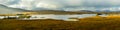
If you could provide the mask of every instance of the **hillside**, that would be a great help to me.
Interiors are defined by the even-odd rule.
[[[38,12],[40,14],[91,14],[96,12],[94,12],[90,11],[92,12],[81,11],[77,12],[79,11],[75,12],[77,11],[72,12],[74,11],[66,11],[54,10],[37,10],[33,12]]]
[[[0,5],[0,14],[13,14],[17,12],[29,12],[29,11],[17,8],[12,8],[2,5]]]
[[[68,11],[64,11],[60,10],[62,11],[58,10],[27,10],[16,8],[12,8],[2,5],[0,5],[0,14],[13,14],[17,12],[35,12],[39,14],[91,14],[96,12],[88,11],[74,11],[76,12]]]
[[[56,10],[26,10],[17,8],[13,8],[2,5],[0,5],[0,14],[13,14],[17,12],[35,12],[39,14],[93,14],[97,13],[108,14],[120,14],[120,11],[107,11],[109,12],[103,11],[99,12],[87,10],[83,10],[75,11],[68,11]]]

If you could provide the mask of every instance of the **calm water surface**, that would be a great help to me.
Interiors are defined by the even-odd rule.
[[[37,19],[57,19],[64,20],[68,20],[70,18],[83,18],[96,16],[96,14],[79,14],[67,15],[59,15],[49,14],[41,15],[37,14],[39,15],[30,15],[33,17],[29,18],[30,20]],[[107,15],[102,14],[104,15],[99,15],[102,16],[103,16],[103,17]],[[0,16],[0,18],[4,18],[4,16]],[[15,16],[10,16],[13,17]]]
[[[78,14],[76,15],[32,15],[31,19],[59,19],[66,20],[73,17],[74,18],[84,18],[89,17],[96,16],[96,14]]]

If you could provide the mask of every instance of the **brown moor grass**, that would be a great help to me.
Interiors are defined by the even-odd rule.
[[[0,20],[0,30],[120,30],[120,18],[116,18],[118,17],[114,18],[100,17],[95,18],[97,17],[90,17],[92,18],[88,18],[78,19],[81,21],[69,21],[55,20],[51,19],[41,20],[15,20],[11,19],[10,21],[10,19]]]

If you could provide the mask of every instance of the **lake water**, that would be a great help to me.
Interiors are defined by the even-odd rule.
[[[70,18],[83,18],[96,16],[96,14],[79,14],[67,15],[59,15],[49,14],[41,15],[37,14],[39,15],[30,15],[33,17],[29,18],[30,20],[37,19],[55,19],[64,20],[68,20]],[[107,15],[99,15],[105,17]],[[0,18],[4,18],[4,16],[0,16]],[[15,16],[10,16],[13,17]],[[25,19],[26,19],[26,18],[25,17]]]
[[[33,16],[29,19],[55,19],[68,20],[70,18],[83,18],[96,16],[96,14],[83,14],[71,15],[56,15],[50,14],[52,15],[31,15]]]

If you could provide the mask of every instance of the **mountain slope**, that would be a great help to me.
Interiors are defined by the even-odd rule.
[[[87,14],[98,13],[96,12],[95,12],[87,10],[81,10],[79,11],[73,11],[71,12],[83,13]]]
[[[16,8],[12,8],[2,5],[0,5],[0,14],[12,14],[18,12],[27,12],[27,10],[20,9]]]
[[[96,12],[89,11],[85,12],[87,11],[66,11],[54,10],[36,10],[33,12],[38,12],[40,14],[91,14]]]
[[[91,14],[96,12],[94,12],[85,10],[77,11],[64,11],[60,10],[62,11],[58,10],[30,10],[32,11],[20,9],[16,8],[12,8],[2,5],[0,5],[0,14],[13,14],[19,12],[37,12],[39,14]]]

